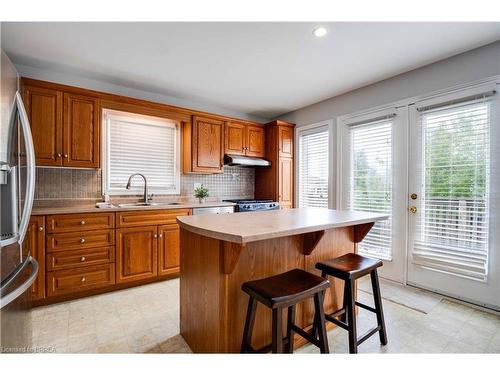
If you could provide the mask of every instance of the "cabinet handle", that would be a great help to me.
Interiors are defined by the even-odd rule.
[[[162,238],[162,234],[159,234],[159,238]]]
[[[82,244],[85,243],[85,239],[83,238],[81,238],[80,240],[80,244],[81,242]]]
[[[154,238],[157,238],[159,236],[156,234],[154,234]]]
[[[84,278],[83,276],[81,279],[81,282],[85,282],[86,280],[85,276]]]
[[[61,158],[62,154],[60,153],[58,153],[57,156],[59,158]]]
[[[39,231],[43,231],[44,229],[43,225],[42,227],[41,225],[38,229]]]
[[[82,261],[80,262],[84,262],[86,260],[85,256],[82,256],[80,260]]]
[[[86,223],[85,220],[81,220],[80,224],[83,225],[87,224]]]
[[[68,154],[64,154],[64,158],[68,158]]]

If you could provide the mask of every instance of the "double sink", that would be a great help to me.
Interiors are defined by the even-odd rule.
[[[160,206],[172,206],[179,205],[181,204],[177,202],[163,203],[159,203],[147,202],[149,203],[141,202],[137,202],[135,203],[130,203],[118,204],[117,206],[122,208],[133,207],[141,207]]]

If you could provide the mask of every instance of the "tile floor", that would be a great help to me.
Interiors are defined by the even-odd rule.
[[[179,280],[175,279],[63,303],[32,309],[34,346],[53,347],[58,353],[191,353],[190,349],[179,334]],[[500,353],[500,316],[487,313],[447,300],[440,302],[428,315],[384,299],[383,301],[389,341],[387,346],[380,346],[377,335],[373,336],[359,347],[360,353]],[[335,329],[329,332],[330,352],[335,353],[348,353],[347,332],[341,329]],[[358,335],[362,334],[376,322],[373,314],[361,310],[358,319]],[[301,353],[314,353],[319,352],[315,346],[307,345],[295,351]],[[359,291],[359,301],[371,303],[372,295]]]

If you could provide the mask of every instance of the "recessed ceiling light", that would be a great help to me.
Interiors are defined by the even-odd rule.
[[[322,37],[326,35],[327,33],[327,29],[324,27],[318,27],[314,29],[313,30],[313,35],[315,35],[317,37]]]

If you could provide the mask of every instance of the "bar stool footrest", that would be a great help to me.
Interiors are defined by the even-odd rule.
[[[357,301],[355,301],[355,305],[356,305],[364,309],[372,312],[373,313],[377,313],[376,309],[370,306],[369,306]]]
[[[370,330],[364,334],[358,339],[357,340],[357,345],[359,345],[365,341],[369,338],[376,333],[381,330],[381,326],[378,326]]]

